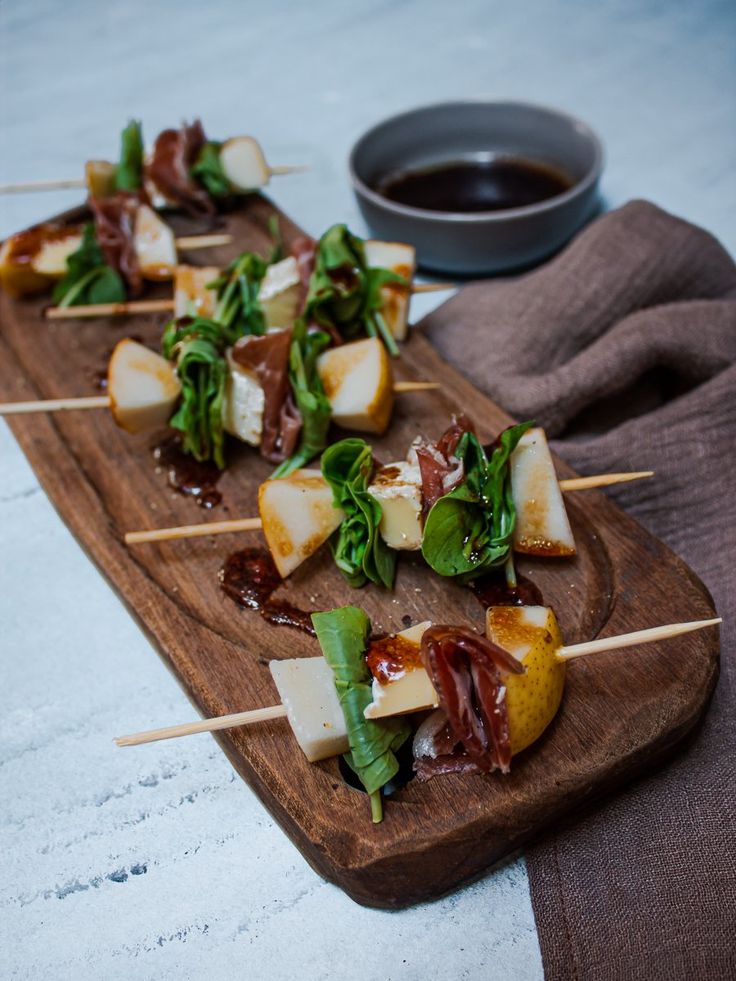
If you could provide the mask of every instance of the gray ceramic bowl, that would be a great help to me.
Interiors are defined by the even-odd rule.
[[[453,102],[422,107],[390,118],[369,129],[356,143],[349,158],[351,178],[361,211],[373,234],[382,239],[405,241],[415,244],[420,265],[430,270],[463,275],[487,274],[527,266],[550,255],[568,241],[596,208],[603,153],[601,141],[586,124],[564,113],[532,104],[509,102]],[[539,203],[501,210],[466,213],[443,212],[407,206],[388,199],[373,189],[378,181],[391,171],[422,168],[459,160],[487,159],[491,155],[519,157],[545,163],[567,173],[574,182],[569,190]]]

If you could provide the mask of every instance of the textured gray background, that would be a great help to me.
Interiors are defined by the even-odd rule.
[[[112,734],[190,718],[192,710],[129,616],[59,521],[4,424],[0,424],[0,802],[0,977],[26,978],[317,978],[324,979],[539,978],[541,966],[523,859],[437,904],[393,914],[364,910],[315,876],[206,737],[123,752],[113,749]],[[603,188],[609,207],[640,195],[711,229],[733,253],[736,249],[736,99],[736,7],[730,2],[457,2],[158,2],[96,3],[6,0],[0,6],[0,181],[77,175],[85,156],[114,156],[120,127],[130,116],[142,117],[148,135],[199,113],[213,137],[251,131],[261,139],[272,163],[308,162],[311,172],[273,183],[274,199],[313,234],[338,219],[362,229],[346,180],[344,158],[362,129],[385,114],[426,102],[457,97],[522,98],[558,105],[583,117],[599,130],[609,150]],[[74,192],[0,199],[0,234],[4,235],[76,202]]]

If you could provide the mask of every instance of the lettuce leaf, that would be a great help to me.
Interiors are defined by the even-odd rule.
[[[421,553],[432,569],[442,576],[455,577],[468,581],[507,561],[511,557],[516,516],[511,487],[509,459],[520,438],[534,423],[526,422],[510,427],[502,432],[489,459],[475,434],[468,432],[463,435],[454,453],[464,464],[464,479],[459,485],[435,503],[426,519]]]
[[[370,622],[365,612],[356,607],[347,606],[326,612],[312,614],[312,621],[325,658],[332,669],[339,700],[345,717],[350,750],[343,758],[360,779],[371,798],[371,806],[374,824],[382,820],[381,789],[399,771],[399,764],[394,754],[411,734],[410,727],[403,718],[388,718],[381,720],[366,720],[363,711],[372,701],[371,683],[372,679],[364,657],[370,634]]]
[[[379,336],[392,355],[398,355],[398,346],[381,313],[383,302],[380,292],[382,287],[390,283],[409,285],[405,278],[388,269],[367,267],[362,240],[352,234],[344,224],[336,224],[327,230],[319,241],[315,259],[315,267],[310,280],[304,315],[306,319],[315,321],[322,326],[334,329],[345,339],[351,339],[364,333],[370,336]]]
[[[321,464],[322,473],[332,490],[335,506],[344,510],[345,518],[333,535],[330,543],[336,564],[352,587],[359,588],[369,582],[392,589],[395,576],[396,552],[388,547],[379,533],[382,512],[380,504],[367,491],[373,468],[372,448],[361,438],[347,438],[336,443],[323,452]]]
[[[234,338],[246,335],[262,335],[266,333],[266,322],[258,297],[261,283],[266,273],[268,262],[254,252],[243,252],[211,283],[207,283],[207,288],[215,291],[217,298],[213,319],[224,325]]]
[[[225,199],[233,196],[233,190],[224,172],[220,159],[220,150],[223,143],[211,141],[206,141],[202,147],[195,162],[190,169],[190,175],[215,199]]]
[[[144,151],[141,121],[131,120],[123,130],[121,136],[121,152],[115,176],[115,188],[119,191],[138,191],[143,185],[143,167]]]

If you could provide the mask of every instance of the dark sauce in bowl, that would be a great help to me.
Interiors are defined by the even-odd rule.
[[[549,164],[520,157],[497,157],[487,160],[470,160],[449,162],[422,168],[390,171],[377,181],[373,189],[387,199],[403,205],[426,210],[451,213],[471,213],[506,210],[536,204],[559,195],[570,189],[576,181],[569,175]]]

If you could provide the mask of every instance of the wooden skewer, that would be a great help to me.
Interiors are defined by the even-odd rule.
[[[282,704],[268,707],[138,733],[119,737],[114,740],[117,746],[133,746],[198,733],[216,731],[283,717],[288,713]],[[561,648],[556,656],[565,661],[589,654],[606,651],[610,651],[671,638],[686,633],[721,623],[721,617],[706,620],[666,625],[617,636]]]
[[[85,179],[80,178],[74,179],[46,180],[0,185],[0,194],[9,194],[46,191],[73,188],[84,188],[86,185]]]
[[[603,638],[570,646],[564,646],[556,653],[558,658],[566,661],[590,654],[621,649],[633,646],[664,640],[713,625],[720,624],[723,618],[718,618],[665,625],[607,638]]]
[[[277,165],[273,166],[268,166],[268,171],[271,176],[278,176],[305,172],[311,169],[310,165]]]
[[[110,396],[94,396],[57,399],[35,400],[0,404],[0,416],[6,415],[27,414],[38,412],[49,412],[109,408],[111,404]],[[438,389],[441,383],[425,381],[399,382],[394,385],[394,391],[398,394],[416,391]]]
[[[118,316],[162,312],[173,312],[175,304],[173,299],[133,301],[128,302],[80,305],[73,305],[66,307],[51,307],[46,310],[46,318],[52,320],[93,318],[107,316]]]
[[[560,489],[565,492],[609,486],[654,476],[654,471],[640,471],[634,472],[612,473],[565,479],[559,481]]]
[[[166,727],[115,738],[116,746],[130,746],[164,740],[197,733],[208,732],[231,728],[279,718],[286,715],[286,708],[281,704],[199,721]]]
[[[110,407],[111,401],[109,396],[93,396],[88,397],[29,401],[0,404],[0,416],[41,412],[52,412],[85,409],[93,409]]]
[[[74,305],[66,307],[49,307],[45,314],[47,319],[82,319],[109,316],[122,316],[161,312],[174,312],[176,302],[172,299],[129,301],[117,303],[86,305]],[[231,236],[223,236],[212,235],[178,239],[177,244],[181,248],[202,248],[225,244],[231,240]],[[413,288],[413,292],[429,292],[440,286],[450,288],[451,284],[428,284],[432,289],[425,289],[421,283]],[[189,243],[199,243],[195,245]]]
[[[227,245],[232,242],[232,235],[225,233],[216,234],[189,236],[180,237],[175,240],[177,249],[190,251]]]
[[[426,283],[422,284],[412,284],[412,293],[419,294],[430,293],[440,291],[444,291],[456,288],[457,284],[451,283]]]

